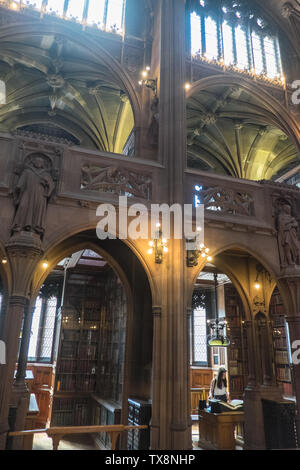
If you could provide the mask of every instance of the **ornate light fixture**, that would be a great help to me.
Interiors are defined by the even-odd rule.
[[[186,248],[187,256],[186,260],[187,262],[187,267],[194,267],[198,265],[199,258],[205,259],[207,262],[211,262],[212,258],[209,253],[210,249],[203,244],[205,243],[201,243],[200,244],[198,234],[196,237],[192,238],[187,238],[186,241]],[[200,228],[197,230],[200,231]]]
[[[150,249],[149,247],[148,254],[150,255],[155,254],[155,263],[158,264],[162,264],[164,254],[168,253],[167,241],[168,240],[162,237],[161,225],[158,222],[157,227],[157,231],[154,239],[149,242]]]
[[[152,90],[155,96],[157,95],[157,79],[149,78],[148,75],[150,70],[150,66],[147,66],[141,73],[142,78],[141,79],[139,82],[139,85],[142,86],[144,86],[143,85]]]
[[[213,347],[226,347],[230,346],[230,339],[226,335],[226,329],[227,321],[220,321],[218,317],[218,301],[217,292],[218,280],[217,273],[214,273],[215,291],[216,318],[215,321],[208,320],[208,324],[211,330],[211,334],[207,338],[208,346]]]

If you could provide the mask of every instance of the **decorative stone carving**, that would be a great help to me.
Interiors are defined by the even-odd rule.
[[[239,215],[250,216],[254,215],[253,202],[253,198],[250,194],[237,191],[228,188],[216,187],[211,188],[204,188],[198,193],[200,202],[204,205],[206,210],[214,211],[218,211],[224,213],[234,215]]]
[[[285,203],[279,209],[279,214],[277,218],[278,239],[280,258],[282,267],[300,265],[300,244],[298,236],[299,226],[297,221],[292,214],[292,209],[290,205]]]
[[[253,314],[255,315],[259,313],[260,312],[266,314],[266,308],[265,301],[258,296],[256,296],[253,300]]]
[[[149,200],[151,197],[151,180],[150,176],[120,167],[115,166],[105,167],[98,167],[85,164],[82,168],[81,185],[81,189],[86,190],[102,192],[109,192],[120,195],[127,195]]]
[[[34,153],[27,157],[23,167],[19,172],[19,179],[13,190],[13,195],[16,211],[12,226],[12,233],[26,231],[35,233],[42,237],[45,230],[45,220],[48,202],[54,190],[55,185],[52,170],[52,165],[50,159],[41,153]]]
[[[148,133],[148,137],[150,145],[156,146],[158,145],[159,135],[159,97],[155,96],[152,102],[151,107],[152,117],[151,122]]]

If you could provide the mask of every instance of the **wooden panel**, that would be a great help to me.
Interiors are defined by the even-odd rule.
[[[212,380],[213,378],[213,370],[208,368],[198,368],[192,367],[190,370],[190,387],[193,388],[209,388]]]

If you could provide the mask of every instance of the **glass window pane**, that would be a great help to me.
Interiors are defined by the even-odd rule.
[[[46,8],[47,12],[52,13],[54,13],[61,16],[63,15],[64,5],[64,0],[48,0],[47,6]]]
[[[53,297],[47,301],[47,305],[46,316],[43,331],[40,332],[41,338],[40,337],[41,344],[40,359],[46,361],[46,360],[50,361],[52,352],[53,339],[55,322],[56,312],[57,299]]]
[[[105,0],[90,0],[89,3],[87,22],[89,24],[96,24],[101,27],[104,27],[103,23],[105,7]]]
[[[236,38],[237,60],[237,66],[242,69],[249,69],[248,52],[247,47],[247,43],[245,31],[239,26],[235,29]]]
[[[196,55],[197,53],[201,53],[201,21],[200,16],[198,16],[194,11],[191,15],[191,51],[192,55]]]
[[[224,61],[226,65],[229,65],[234,63],[233,41],[233,35],[232,28],[227,22],[223,22],[223,33],[224,53]]]
[[[279,75],[279,71],[277,67],[276,58],[276,54],[274,40],[271,38],[265,37],[264,40],[264,44],[265,54],[267,66],[267,74],[270,78],[274,78],[277,75]]]
[[[260,37],[255,33],[252,33],[252,40],[253,48],[254,62],[255,72],[258,74],[262,73],[264,70],[262,52]]]
[[[42,302],[41,298],[38,298],[36,302],[35,309],[34,309],[32,322],[31,329],[31,334],[29,348],[28,354],[28,358],[35,360],[36,358],[36,352],[37,344],[39,333],[39,328],[41,309]]]
[[[194,311],[193,318],[194,322],[193,326],[194,332],[194,362],[200,362],[207,363],[207,332],[206,313],[205,309],[198,309]]]
[[[81,21],[83,17],[83,12],[85,0],[69,0],[69,2],[66,16],[70,18],[73,18],[77,20]]]
[[[42,8],[42,4],[43,0],[27,0],[24,2],[26,6],[29,6],[30,5],[37,9],[41,9]]]
[[[0,105],[5,105],[6,103],[6,85],[4,81],[0,80]]]
[[[217,26],[216,21],[209,17],[205,19],[205,26],[206,48],[206,57],[211,60],[219,58],[218,57],[218,45],[217,30]]]
[[[123,6],[124,0],[111,0],[108,2],[107,17],[106,24],[106,28],[109,32],[112,29],[116,31],[120,31],[122,30],[123,10]]]

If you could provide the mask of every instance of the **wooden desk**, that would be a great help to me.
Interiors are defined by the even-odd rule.
[[[235,440],[235,427],[239,424],[244,422],[244,412],[230,412],[215,414],[209,413],[207,410],[199,411],[199,447],[206,449],[223,450],[235,450],[236,443]]]
[[[209,388],[207,387],[202,387],[200,388],[192,388],[190,389],[191,397],[191,414],[197,414],[198,412],[199,404],[199,400],[204,400],[208,403]]]

